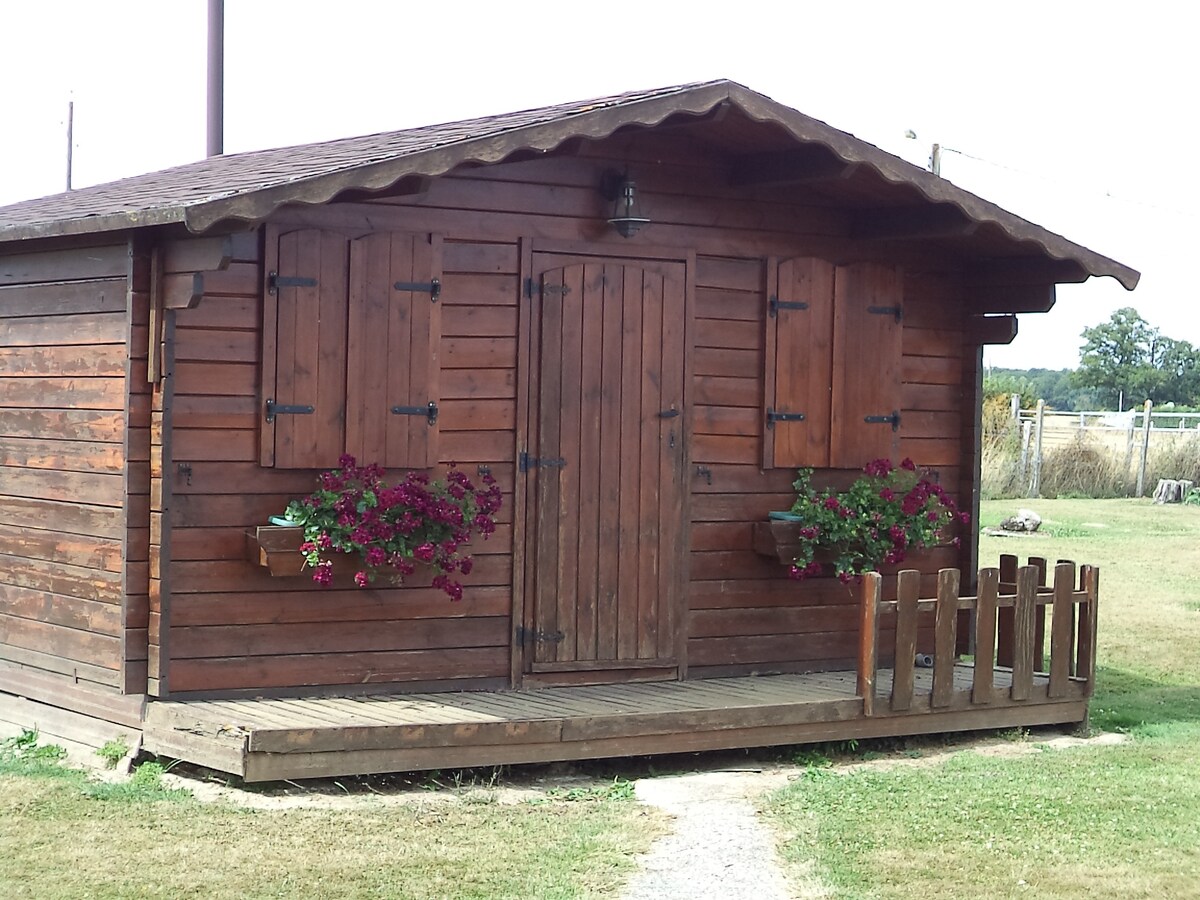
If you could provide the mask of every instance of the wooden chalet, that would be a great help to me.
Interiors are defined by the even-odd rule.
[[[766,514],[789,507],[796,467],[813,466],[825,483],[849,483],[872,457],[910,458],[933,469],[965,509],[978,508],[981,346],[1013,338],[1017,314],[1049,311],[1057,284],[1108,275],[1132,290],[1139,274],[836,129],[725,80],[337,141],[224,156],[0,209],[0,721],[86,744],[124,733],[150,750],[255,780],[676,751],[1083,720],[1094,673],[1096,571],[1041,564],[980,569],[974,536],[922,554],[913,570],[847,587],[830,578],[790,581]],[[401,587],[321,589],[299,570],[294,535],[263,527],[345,451],[395,470],[457,466],[494,473],[506,493],[499,532],[479,547],[462,602],[454,603],[417,576]]]

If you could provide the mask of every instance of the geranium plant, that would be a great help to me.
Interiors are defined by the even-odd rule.
[[[399,484],[389,485],[383,480],[384,471],[377,465],[358,466],[354,457],[345,454],[339,461],[339,468],[319,475],[320,488],[305,499],[292,501],[287,507],[286,518],[303,527],[305,540],[300,548],[313,572],[313,580],[326,587],[332,583],[334,553],[357,555],[361,564],[353,579],[360,588],[372,582],[382,567],[391,567],[395,581],[413,573],[418,565],[428,565],[437,573],[431,583],[454,600],[462,599],[462,584],[453,577],[454,573],[469,574],[473,560],[462,549],[476,533],[486,539],[496,529],[494,517],[502,502],[501,490],[489,473],[482,476],[483,487],[477,489],[464,473],[452,467],[444,480],[432,480],[424,472],[410,472]]]
[[[884,564],[902,563],[908,553],[948,539],[949,526],[956,521],[968,523],[970,514],[961,512],[943,488],[907,458],[897,467],[888,459],[876,459],[864,466],[864,474],[847,491],[816,490],[811,483],[812,469],[801,469],[794,485],[798,495],[791,511],[799,522],[799,548],[790,570],[791,577],[801,579],[821,573],[823,566],[816,556],[831,557],[836,576],[844,582]],[[957,546],[960,538],[954,537],[951,542]]]

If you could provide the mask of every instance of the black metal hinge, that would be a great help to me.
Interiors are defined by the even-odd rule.
[[[268,272],[268,289],[269,293],[273,294],[277,293],[278,289],[284,287],[315,287],[319,284],[317,278],[297,276],[281,276],[275,271]]]
[[[515,630],[515,638],[518,644],[535,643],[558,643],[563,641],[565,637],[563,631],[548,632],[540,629],[517,626]]]
[[[401,282],[399,281],[394,284],[394,289],[399,291],[426,292],[430,294],[432,302],[437,302],[440,297],[441,287],[441,283],[439,279],[434,279],[428,282]]]
[[[809,303],[800,301],[780,301],[777,296],[773,295],[769,298],[769,316],[776,317],[780,310],[805,310],[809,308]]]
[[[436,403],[431,402],[424,406],[395,406],[391,407],[390,412],[396,415],[403,415],[422,416],[426,417],[429,425],[432,426],[436,424],[439,410]]]
[[[902,322],[902,308],[898,305],[893,306],[868,306],[867,311],[869,314],[893,316],[897,323]]]
[[[766,423],[768,428],[773,428],[776,422],[804,421],[807,416],[803,413],[796,413],[780,412],[768,407],[766,415]]]
[[[265,405],[265,421],[268,423],[273,423],[277,415],[301,415],[314,414],[315,408],[311,405],[288,405],[276,404],[273,399],[267,399]]]
[[[869,415],[864,417],[864,422],[872,424],[891,424],[893,432],[897,431],[900,425],[901,419],[900,413],[894,410],[890,415]]]
[[[563,284],[546,284],[532,277],[525,278],[525,295],[527,299],[532,299],[535,294],[542,297],[556,294],[560,296],[567,296],[570,292],[570,286]]]
[[[544,457],[546,458],[532,457],[526,452],[521,452],[519,459],[519,471],[524,473],[534,468],[556,468],[561,469],[566,467],[566,459],[561,457],[556,458]]]

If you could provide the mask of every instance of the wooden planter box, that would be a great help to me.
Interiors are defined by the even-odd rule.
[[[803,523],[796,521],[771,520],[764,522],[754,522],[753,527],[753,549],[759,554],[779,561],[790,566],[797,554],[799,547],[799,530]]]
[[[305,559],[298,549],[304,540],[304,528],[297,526],[258,526],[246,533],[245,544],[246,558],[256,565],[267,569],[271,576],[297,576],[305,574]]]

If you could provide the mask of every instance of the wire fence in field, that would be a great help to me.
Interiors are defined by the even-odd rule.
[[[1153,491],[1159,479],[1184,479],[1200,482],[1200,414],[1154,410],[1149,400],[1142,409],[1125,412],[1094,411],[1064,412],[1047,409],[1041,400],[1034,409],[1021,409],[1015,394],[1007,417],[985,415],[983,454],[983,495],[995,497],[1079,496],[1102,497],[1144,496]]]

